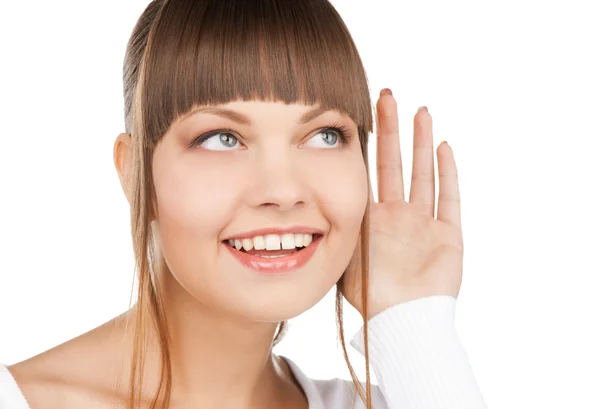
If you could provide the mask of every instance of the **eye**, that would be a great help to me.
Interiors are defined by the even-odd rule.
[[[238,140],[235,136],[228,132],[222,131],[207,136],[203,136],[199,138],[193,144],[194,147],[198,146],[208,150],[218,151],[229,150],[233,150],[239,148],[241,145]]]
[[[325,129],[320,131],[308,140],[305,145],[309,147],[322,148],[337,148],[342,144],[343,140],[337,131],[333,129]]]

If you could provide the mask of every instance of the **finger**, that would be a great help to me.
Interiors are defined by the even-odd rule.
[[[445,141],[437,149],[439,179],[438,213],[437,218],[438,220],[452,224],[460,228],[461,224],[460,197],[459,191],[457,169],[452,149]]]
[[[377,103],[377,170],[378,194],[379,202],[388,201],[404,201],[404,191],[399,136],[397,105],[395,100],[390,91],[382,90],[380,97]]]
[[[412,203],[419,203],[427,213],[434,217],[435,197],[435,184],[434,167],[433,148],[432,119],[426,107],[420,107],[414,118],[414,130],[413,161],[410,197],[409,201]]]

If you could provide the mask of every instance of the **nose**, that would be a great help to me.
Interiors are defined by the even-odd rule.
[[[308,194],[301,165],[293,153],[288,149],[272,149],[254,157],[253,168],[248,176],[251,182],[248,184],[249,188],[247,192],[248,201],[254,207],[268,207],[283,211],[287,211],[305,204]]]

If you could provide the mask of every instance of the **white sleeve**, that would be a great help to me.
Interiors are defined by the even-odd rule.
[[[460,341],[455,328],[455,316],[456,298],[449,296],[430,296],[394,306],[371,318],[368,323],[369,349],[370,364],[377,378],[377,382],[389,409],[482,409],[486,408],[470,366],[467,355]],[[364,355],[363,328],[361,328],[351,340],[351,345]]]

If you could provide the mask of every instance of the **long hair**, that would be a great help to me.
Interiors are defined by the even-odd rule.
[[[152,182],[152,157],[155,146],[174,120],[197,105],[222,104],[238,99],[247,100],[282,101],[288,103],[320,104],[323,108],[336,110],[349,116],[357,125],[364,161],[368,172],[367,139],[373,128],[373,114],[366,75],[358,51],[344,22],[328,0],[154,0],[149,4],[136,23],[127,46],[123,69],[126,131],[132,136],[133,154],[131,228],[138,279],[137,301],[135,305],[134,342],[129,383],[128,409],[138,409],[141,403],[146,345],[149,328],[156,328],[161,352],[161,369],[159,385],[151,400],[150,409],[167,409],[170,400],[172,381],[170,343],[164,305],[154,272],[155,252],[150,221],[155,194]],[[336,286],[336,320],[345,359],[356,389],[367,408],[371,409],[371,391],[367,334],[367,313],[363,311],[366,369],[365,388],[358,379],[348,359],[342,322],[342,277]],[[367,306],[368,226],[368,205],[361,227],[361,286],[363,309]],[[279,322],[273,344],[277,344],[284,335],[287,321]]]

